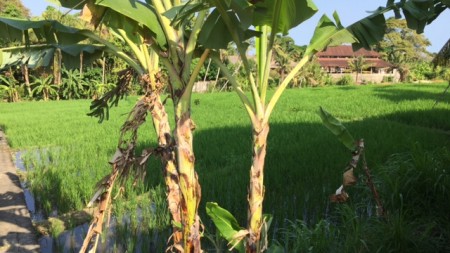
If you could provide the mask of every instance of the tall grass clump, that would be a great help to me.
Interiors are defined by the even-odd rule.
[[[356,186],[354,191],[350,195],[350,202],[333,206],[329,217],[314,224],[308,224],[300,220],[293,222],[287,220],[287,226],[279,230],[275,236],[275,243],[283,248],[284,252],[445,252],[449,252],[450,230],[450,222],[448,216],[450,212],[450,176],[449,172],[450,156],[447,148],[439,148],[433,151],[428,151],[418,146],[413,146],[411,151],[394,154],[383,164],[377,167],[375,176],[380,195],[387,211],[387,215],[383,217],[375,216],[375,206],[372,202],[368,189],[364,189],[362,184]]]
[[[420,145],[415,145],[410,152],[401,153],[391,156],[385,166],[381,167],[379,173],[382,195],[385,199],[386,207],[391,213],[386,224],[386,233],[377,237],[380,241],[380,250],[394,249],[401,250],[405,252],[409,249],[419,252],[448,252],[450,248],[449,242],[450,238],[450,222],[449,218],[450,208],[450,156],[448,148],[444,147],[432,151],[423,149]]]

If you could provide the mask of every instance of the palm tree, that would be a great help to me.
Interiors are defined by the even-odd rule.
[[[367,62],[363,56],[359,56],[349,61],[349,66],[351,70],[356,72],[356,78],[355,82],[358,83],[358,75],[364,70],[370,67],[371,65],[371,64]]]
[[[284,79],[286,74],[290,72],[293,67],[293,63],[297,62],[301,58],[302,52],[302,47],[295,45],[295,41],[291,37],[287,36],[276,36],[274,40],[273,51],[273,55],[274,61],[277,66],[277,71],[280,76],[280,84]]]
[[[57,96],[58,92],[58,86],[53,84],[52,85],[52,81],[53,77],[50,75],[46,77],[42,77],[38,78],[34,77],[34,82],[30,84],[34,87],[32,91],[32,94],[39,93],[37,94],[42,94],[42,97],[44,101],[48,101],[51,95]]]

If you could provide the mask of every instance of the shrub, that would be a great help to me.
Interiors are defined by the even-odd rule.
[[[393,82],[393,76],[383,76],[382,83],[389,83]]]
[[[431,63],[425,62],[420,62],[411,67],[411,78],[415,81],[426,80],[430,80],[436,78],[437,75],[436,74],[432,67]]]
[[[336,81],[336,85],[348,85],[353,84],[353,77],[350,75],[346,74],[344,75],[340,78],[340,79]]]

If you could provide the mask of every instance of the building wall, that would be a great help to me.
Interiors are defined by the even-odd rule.
[[[378,74],[378,73],[369,74],[361,73],[358,76],[358,83],[382,83],[383,79],[387,78],[392,77],[392,82],[398,82],[400,77],[400,76],[397,71],[394,70],[394,72],[389,74],[383,73]],[[353,77],[353,80],[356,84],[356,73],[345,73],[341,74],[330,74],[330,75],[334,81],[336,81],[343,77],[345,75],[349,75]]]

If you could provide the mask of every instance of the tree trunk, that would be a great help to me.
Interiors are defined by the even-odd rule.
[[[193,131],[195,127],[190,114],[190,106],[184,101],[180,101],[176,107],[177,111],[175,135],[176,141],[177,158],[180,180],[179,184],[183,198],[181,202],[182,225],[184,230],[184,248],[182,252],[187,253],[201,253],[200,235],[200,220],[197,212],[201,197],[201,190],[196,171],[194,169],[195,158],[193,150]]]
[[[249,235],[247,238],[246,253],[254,253],[259,252],[262,225],[263,221],[262,215],[264,194],[264,166],[266,153],[267,139],[269,131],[269,124],[253,129],[253,159],[250,174],[250,184],[248,198],[249,203],[248,216],[248,225]]]

